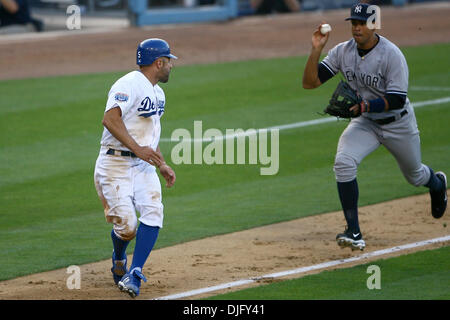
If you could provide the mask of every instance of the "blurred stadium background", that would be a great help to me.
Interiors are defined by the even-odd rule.
[[[133,26],[156,25],[178,23],[188,23],[230,20],[245,16],[275,14],[303,11],[318,11],[348,8],[358,1],[352,0],[28,0],[32,15],[44,22],[44,31],[67,30],[66,21],[69,15],[67,8],[72,5],[77,5],[80,9],[82,20],[82,29],[103,28],[120,28]],[[388,5],[403,6],[411,3],[428,2],[432,0],[376,0],[372,1],[360,1],[378,5]],[[30,27],[17,26],[10,28],[0,28],[0,34],[19,33],[34,31]],[[266,4],[261,5],[262,1]]]

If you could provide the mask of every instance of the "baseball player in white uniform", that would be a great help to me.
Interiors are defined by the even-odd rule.
[[[434,218],[440,218],[444,214],[447,204],[447,184],[446,175],[442,172],[434,172],[431,168],[421,162],[420,137],[415,115],[407,96],[409,71],[406,60],[398,47],[387,39],[377,34],[375,29],[368,28],[367,22],[372,13],[368,4],[360,3],[352,6],[349,19],[352,24],[352,39],[339,44],[330,50],[327,56],[319,63],[320,54],[328,39],[329,33],[321,34],[320,27],[314,32],[312,39],[312,50],[306,65],[303,78],[303,87],[307,89],[316,88],[340,72],[349,84],[363,99],[360,105],[355,105],[350,109],[359,117],[353,118],[340,137],[334,165],[339,197],[347,224],[346,230],[335,238],[339,246],[363,250],[365,246],[358,220],[358,203],[359,191],[356,178],[358,166],[365,157],[382,145],[394,156],[406,180],[413,186],[428,186],[431,197],[431,212]]]
[[[116,81],[109,91],[103,122],[104,127],[99,155],[96,162],[94,177],[96,189],[104,207],[106,221],[113,224],[111,235],[113,245],[112,264],[111,271],[115,282],[119,288],[134,297],[139,294],[141,279],[146,281],[142,269],[155,243],[163,223],[163,208],[160,182],[156,170],[157,168],[167,183],[167,187],[171,187],[176,179],[174,171],[165,162],[159,147],[161,128],[160,120],[165,110],[165,95],[158,82],[167,83],[172,66],[172,59],[177,59],[170,51],[169,45],[164,40],[153,38],[141,42],[137,49],[137,62],[139,70],[130,72]],[[131,266],[127,269],[126,249],[130,241],[136,237],[136,243]],[[137,210],[140,215],[138,228]]]

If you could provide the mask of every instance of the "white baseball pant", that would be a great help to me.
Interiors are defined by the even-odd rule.
[[[131,240],[135,237],[137,229],[137,218],[136,211],[140,213],[139,221],[147,225],[162,228],[163,222],[163,207],[160,181],[155,169],[155,167],[138,158],[133,158],[129,156],[111,155],[106,154],[108,148],[101,147],[100,153],[97,159],[95,168],[94,177],[95,186],[99,197],[103,203],[106,221],[113,224],[114,231],[118,237],[125,241]]]

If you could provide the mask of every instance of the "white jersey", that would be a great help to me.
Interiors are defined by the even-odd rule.
[[[122,114],[122,119],[131,137],[141,146],[149,146],[156,151],[159,142],[161,131],[160,119],[164,113],[165,99],[165,95],[163,91],[156,83],[155,87],[140,71],[132,71],[119,79],[114,83],[109,92],[105,112],[115,107],[120,107]],[[105,128],[104,129],[101,141],[101,146],[121,150],[130,151]]]

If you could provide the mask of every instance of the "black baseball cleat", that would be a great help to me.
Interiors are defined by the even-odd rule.
[[[349,247],[353,250],[364,250],[365,246],[365,242],[362,238],[362,236],[361,232],[355,233],[352,232],[347,229],[344,232],[337,235],[336,238],[337,244],[342,248]]]
[[[436,177],[442,181],[444,185],[444,187],[441,191],[435,192],[430,191],[431,201],[431,208],[432,216],[437,219],[442,217],[444,214],[446,210],[447,204],[447,180],[446,176],[443,172],[439,171],[440,172],[436,172]]]

